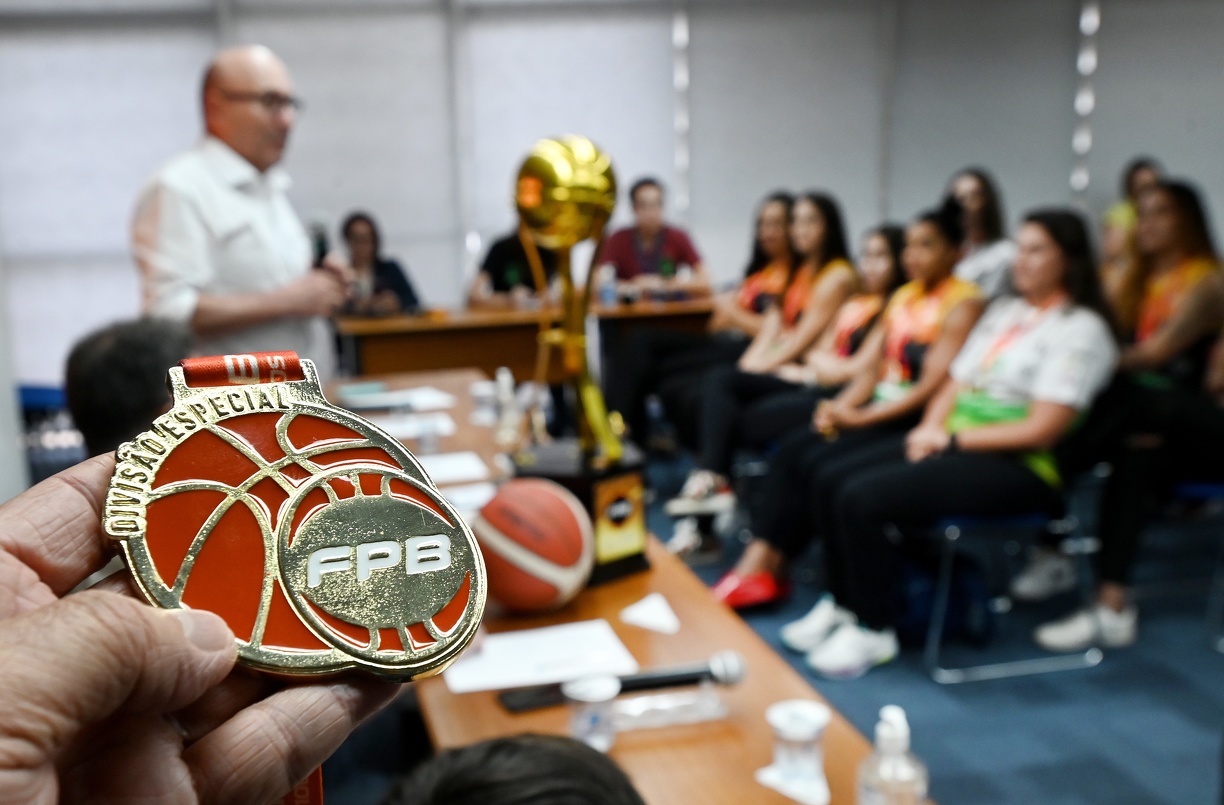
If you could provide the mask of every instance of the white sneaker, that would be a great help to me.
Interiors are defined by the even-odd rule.
[[[1060,552],[1038,546],[1032,553],[1028,564],[1012,581],[1010,587],[1011,596],[1016,600],[1028,602],[1043,601],[1057,594],[1074,589],[1078,580],[1077,568],[1074,560]]]
[[[852,623],[846,623],[836,628],[831,635],[807,656],[806,663],[811,669],[828,678],[835,679],[852,679],[861,676],[872,667],[890,662],[898,655],[899,647],[894,630],[874,631]]]
[[[788,648],[799,653],[809,653],[819,646],[837,627],[855,620],[853,614],[837,605],[831,595],[825,594],[805,616],[782,627],[780,634],[781,642]]]
[[[1081,651],[1093,645],[1108,648],[1118,648],[1133,645],[1137,636],[1137,607],[1130,605],[1121,612],[1117,612],[1106,606],[1098,604],[1090,608],[1082,609],[1063,619],[1042,625],[1034,631],[1034,641],[1044,649],[1056,652],[1068,652]]]
[[[664,511],[668,516],[677,517],[712,514],[717,514],[734,509],[735,497],[726,478],[720,474],[707,470],[694,470],[688,476],[678,496],[664,503]]]

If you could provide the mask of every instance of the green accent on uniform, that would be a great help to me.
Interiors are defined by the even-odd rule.
[[[963,391],[958,394],[954,407],[945,424],[946,429],[952,434],[980,426],[1022,421],[1029,415],[1030,403],[1008,403],[999,401],[979,391]],[[1051,451],[1046,450],[1026,452],[1019,455],[1019,460],[1051,487],[1062,487],[1062,480],[1057,463]]]
[[[913,383],[909,382],[881,381],[874,386],[873,396],[873,400],[880,402],[892,402],[900,399],[906,395],[913,387]]]
[[[1169,378],[1156,372],[1140,372],[1133,375],[1135,382],[1141,386],[1149,389],[1160,390],[1168,390],[1174,386],[1173,381]]]
[[[676,272],[675,262],[665,259],[660,262],[659,272],[661,277],[668,279],[673,278]]]
[[[517,263],[508,263],[506,271],[506,278],[507,286],[511,288],[522,284],[521,272]]]

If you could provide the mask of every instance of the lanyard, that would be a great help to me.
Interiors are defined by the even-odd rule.
[[[1065,294],[1060,294],[1039,308],[1030,307],[1018,321],[998,336],[985,352],[979,366],[981,373],[986,374],[995,366],[1004,353],[1020,339],[1038,326],[1044,319],[1049,312],[1066,300]]]

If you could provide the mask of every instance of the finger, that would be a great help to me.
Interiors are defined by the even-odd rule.
[[[54,757],[84,729],[116,714],[162,713],[184,708],[227,675],[236,661],[236,645],[233,634],[219,616],[198,610],[159,610],[113,593],[88,591],[0,623],[0,737],[18,742],[41,757]]]
[[[54,595],[38,603],[44,606],[68,591],[107,561],[109,544],[101,529],[101,514],[108,484],[114,469],[114,454],[106,454],[81,463],[38,484],[0,507],[0,554],[7,554],[32,571]],[[0,614],[14,614],[5,610],[5,601],[0,597]],[[27,611],[28,607],[16,611]]]
[[[205,693],[202,697],[174,715],[184,742],[189,745],[223,724],[244,709],[266,698],[283,685],[266,676],[256,674],[238,668],[219,684]]]
[[[184,754],[194,776],[201,802],[270,802],[282,796],[327,758],[364,719],[391,701],[401,686],[386,682],[356,679],[328,684],[314,684],[288,688],[248,708],[191,746]]]

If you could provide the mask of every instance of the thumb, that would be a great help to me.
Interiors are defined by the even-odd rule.
[[[10,748],[22,747],[22,755],[35,762],[54,757],[84,729],[117,713],[130,714],[175,711],[195,700],[227,675],[237,659],[234,634],[217,614],[196,610],[159,610],[116,593],[88,591],[0,623],[0,740]]]

